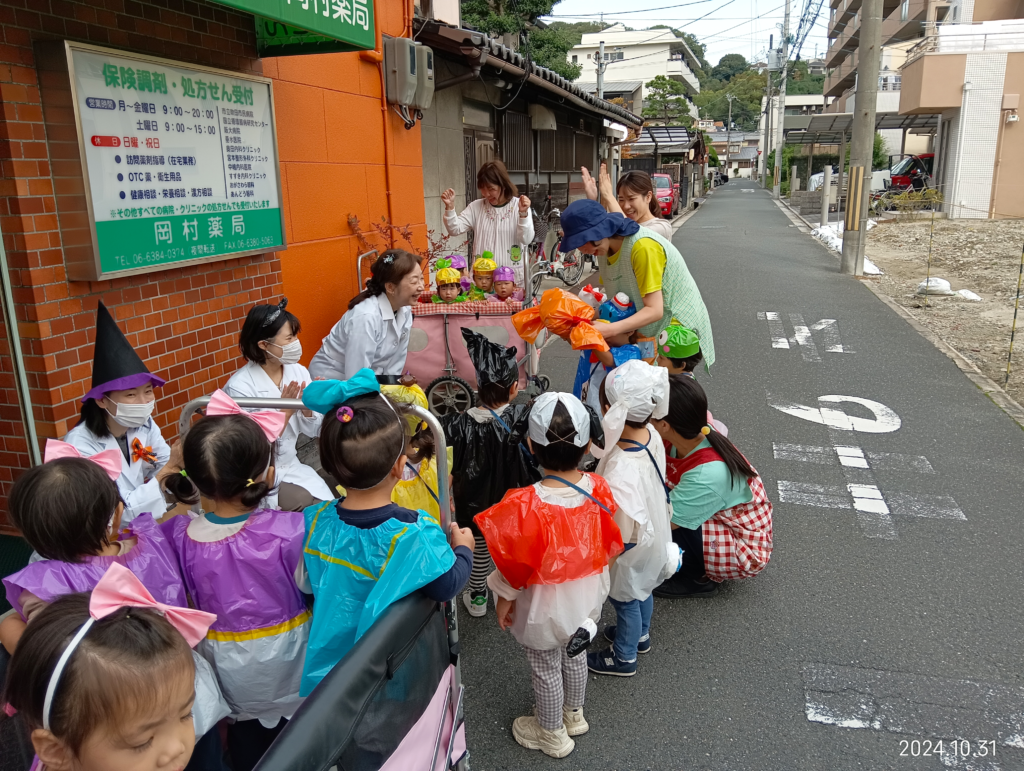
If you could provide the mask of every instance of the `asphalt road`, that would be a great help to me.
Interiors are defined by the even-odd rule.
[[[740,771],[878,769],[1024,769],[1024,718],[1021,500],[1024,434],[944,356],[856,280],[839,274],[837,258],[796,229],[765,193],[746,181],[733,181],[716,191],[675,236],[710,310],[719,360],[711,375],[701,374],[715,416],[729,425],[730,437],[760,471],[775,507],[775,551],[767,569],[754,579],[727,584],[713,600],[655,600],[651,651],[632,679],[591,676],[585,710],[591,729],[568,758],[559,761],[518,747],[511,735],[512,719],[528,713],[533,702],[528,663],[515,641],[497,628],[493,610],[479,620],[460,614],[468,737],[472,769],[670,769]],[[577,355],[553,345],[541,361],[555,388],[570,389]],[[604,623],[614,623],[614,611],[606,605]]]

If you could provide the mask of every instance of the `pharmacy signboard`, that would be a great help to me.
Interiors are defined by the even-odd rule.
[[[277,34],[283,36],[306,33],[311,35],[307,42],[315,43],[317,35],[347,44],[343,50],[370,50],[375,48],[374,5],[372,0],[215,0],[220,4],[257,15],[257,32],[262,37],[260,16],[278,22],[283,26]]]
[[[120,52],[70,42],[66,44],[71,88],[95,258],[91,271],[78,260],[68,262],[69,277],[79,280],[84,269],[93,280],[282,249],[285,245],[272,87],[268,79]]]

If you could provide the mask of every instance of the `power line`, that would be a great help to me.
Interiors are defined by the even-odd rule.
[[[666,6],[638,9],[630,11],[600,12],[585,14],[569,15],[551,14],[543,18],[558,18],[569,17],[574,18],[578,16],[594,17],[622,15],[670,9],[690,6],[713,1],[711,0],[693,0],[690,2]]]

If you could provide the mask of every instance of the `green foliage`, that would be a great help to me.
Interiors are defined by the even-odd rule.
[[[689,111],[689,106],[684,96],[685,92],[684,86],[679,82],[662,75],[657,76],[646,84],[647,94],[644,99],[643,116],[664,126],[689,126],[692,121]]]
[[[573,42],[573,37],[567,30],[550,27],[546,29],[534,28],[529,33],[529,52],[532,60],[539,65],[550,69],[570,81],[576,80],[582,72],[582,64],[568,62],[568,53],[577,42]]]
[[[872,167],[875,170],[881,170],[888,169],[889,165],[889,159],[884,140],[881,134],[876,131],[874,138],[873,148]]]
[[[705,133],[705,140],[708,151],[709,158],[708,165],[712,167],[718,167],[720,164],[716,151],[710,143],[709,139]]]
[[[810,176],[807,172],[808,157],[804,146],[792,145],[785,145],[783,151],[783,170],[787,175],[793,165],[797,166],[799,179],[806,180]],[[876,131],[874,141],[872,166],[874,170],[888,169],[888,156],[885,149],[884,138]],[[818,173],[827,165],[838,166],[839,159],[837,153],[829,154],[816,153],[813,157],[813,166],[811,173]],[[767,167],[770,177],[774,168],[775,153],[774,148],[768,155]],[[850,147],[848,143],[844,163],[844,174],[849,172]]]
[[[550,30],[562,32],[572,41],[572,45],[580,45],[583,34],[589,34],[599,32],[608,27],[608,23],[590,22],[578,22],[570,23],[559,21],[553,21],[546,26]]]
[[[512,34],[516,35],[525,30],[527,23],[535,22],[538,18],[549,14],[558,0],[493,0],[461,0],[462,22],[491,35]]]
[[[732,107],[732,120],[738,127],[749,130],[757,129],[761,107],[761,102],[766,85],[765,77],[753,70],[748,69],[732,77],[728,83],[710,87],[705,85],[694,100],[703,118],[726,122],[729,112],[729,104],[726,94],[732,94],[735,98]]]
[[[724,83],[728,82],[737,75],[748,70],[749,66],[745,57],[739,54],[726,54],[711,71],[711,76],[717,80]]]
[[[794,95],[805,95],[822,94],[825,77],[824,75],[810,75],[807,63],[802,61],[789,64],[787,80],[787,93]]]

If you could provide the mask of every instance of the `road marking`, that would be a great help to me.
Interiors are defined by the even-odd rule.
[[[780,502],[824,508],[847,509],[852,508],[848,490],[838,486],[827,486],[791,481],[779,480],[777,483]]]
[[[959,758],[945,751],[940,762],[946,767],[978,771],[997,771],[990,742],[995,742],[1002,757],[1022,758],[1016,751],[1024,748],[1024,714],[1020,711],[1024,698],[1024,688],[969,680],[952,680],[908,673],[814,663],[805,665],[802,670],[805,693],[805,714],[808,721],[843,728],[882,731],[918,740],[969,741],[974,755],[984,750],[990,757]]]
[[[810,325],[806,323],[802,314],[796,313],[788,314],[794,332],[791,337],[787,337],[780,313],[773,311],[762,311],[757,313],[758,320],[767,322],[773,348],[789,349],[791,347],[799,347],[804,360],[813,363],[820,363],[822,359],[815,343],[813,333],[818,332],[822,343],[823,350],[827,353],[854,353],[850,347],[843,344],[837,320],[833,319],[821,319]]]
[[[785,332],[785,329],[777,312],[759,312],[757,315],[759,320],[766,321],[768,326],[773,348],[780,348],[787,349],[791,346]]]
[[[821,424],[836,430],[869,433],[889,433],[899,430],[901,423],[899,416],[891,409],[881,403],[859,397],[839,395],[826,395],[818,397],[819,406],[815,408],[802,405],[767,394],[768,405],[782,412],[811,422]],[[874,414],[870,419],[850,415],[836,407],[828,406],[843,403],[856,404],[865,407]]]
[[[846,445],[837,445],[833,447],[813,446],[783,443],[773,443],[774,456],[775,460],[784,460],[834,466],[836,462],[847,467],[894,471],[907,471],[924,474],[934,474],[935,472],[929,461],[923,456],[881,452],[865,451],[858,447]]]
[[[802,314],[790,314],[790,320],[794,330],[794,335],[793,339],[800,348],[803,359],[813,363],[821,363],[821,358],[818,352],[809,328],[805,325]]]

